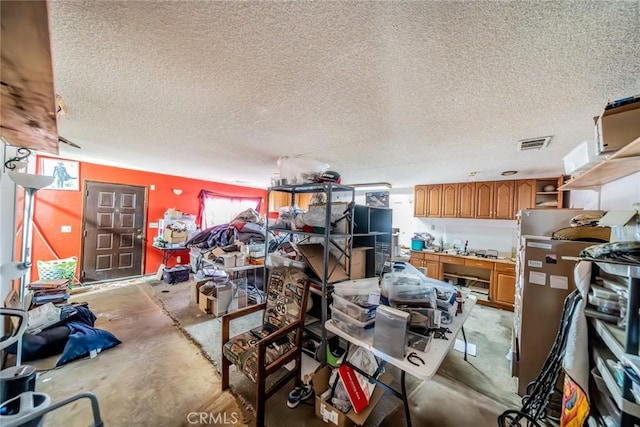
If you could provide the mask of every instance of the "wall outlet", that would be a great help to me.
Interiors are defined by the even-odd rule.
[[[435,231],[435,225],[432,224],[430,228],[431,231]]]
[[[150,185],[150,190],[153,191],[155,190],[155,185],[153,184]]]
[[[72,229],[72,227],[68,225],[65,225],[61,226],[61,232],[64,233],[71,233]]]
[[[177,263],[180,264],[181,262],[181,256],[177,256],[176,259]]]

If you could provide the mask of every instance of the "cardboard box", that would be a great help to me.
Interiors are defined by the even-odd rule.
[[[226,313],[232,299],[232,288],[230,284],[225,286],[218,286],[213,288],[211,293],[207,294],[200,289],[199,301],[198,303],[200,310],[207,314],[213,314],[216,318]]]
[[[604,110],[602,114],[596,118],[596,141],[598,141],[598,154],[616,151],[630,143],[640,136],[640,99],[628,104],[613,108]]]
[[[375,259],[374,248],[370,247],[355,247],[352,249],[351,264],[351,280],[373,277],[375,276]]]
[[[329,379],[331,372],[331,367],[325,366],[313,375],[313,386],[315,393],[315,410],[316,416],[330,426],[343,427],[350,427],[356,425],[360,426],[364,424],[367,419],[384,393],[383,388],[377,385],[371,396],[369,404],[361,413],[357,414],[351,409],[347,414],[343,413],[334,407],[329,402],[322,400],[321,396],[329,387]],[[381,375],[380,381],[386,384],[390,384],[391,380],[391,376],[385,373]]]
[[[211,280],[212,279],[206,279],[198,281],[195,280],[192,275],[189,285],[190,287],[190,301],[194,304],[198,305],[199,304],[200,288],[205,284]]]
[[[164,240],[169,243],[179,243],[186,242],[187,240],[187,231],[180,231],[172,230],[168,228],[166,228],[164,232],[163,240]]]
[[[247,303],[247,297],[246,286],[238,289],[238,285],[227,282],[227,284],[221,285],[219,284],[213,288],[209,294],[199,288],[198,305],[201,311],[207,314],[211,314],[218,317],[235,310],[246,307]],[[206,281],[199,286],[201,287],[208,281]]]
[[[304,256],[314,273],[322,280],[324,279],[324,246],[321,244],[302,244],[297,246],[302,256]],[[329,276],[328,283],[331,283],[349,279],[346,272],[341,264],[339,264],[338,259],[331,253],[329,253],[329,269],[328,267]]]

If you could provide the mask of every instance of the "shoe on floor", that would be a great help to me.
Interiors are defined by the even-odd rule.
[[[294,408],[298,406],[300,402],[304,401],[308,399],[312,396],[314,392],[311,383],[309,383],[300,387],[296,387],[289,393],[287,401],[287,406],[290,408]]]

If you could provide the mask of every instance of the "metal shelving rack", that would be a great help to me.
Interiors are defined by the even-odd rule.
[[[291,207],[295,204],[296,195],[306,193],[324,193],[326,197],[324,233],[316,233],[267,227],[267,237],[265,241],[265,257],[269,252],[269,240],[272,233],[287,234],[291,237],[296,236],[301,238],[299,243],[309,241],[314,238],[321,241],[324,248],[323,255],[323,274],[319,281],[311,279],[312,283],[311,291],[321,296],[321,341],[319,357],[320,364],[325,364],[328,339],[326,330],[323,326],[328,318],[328,299],[332,291],[332,282],[328,282],[334,270],[330,270],[329,262],[332,246],[339,253],[337,266],[341,264],[346,267],[347,278],[351,277],[351,264],[350,259],[353,246],[353,220],[347,222],[347,233],[333,233],[332,228],[332,207],[334,203],[347,203],[351,218],[353,218],[353,207],[355,203],[355,191],[353,187],[328,182],[324,183],[318,183],[295,185],[275,186],[267,189],[267,206],[270,206],[271,192],[282,192],[291,194]],[[343,194],[346,198],[342,200],[334,200],[339,194]],[[265,268],[265,283],[267,283],[267,269]],[[313,284],[318,285],[319,289],[314,289]]]
[[[638,354],[640,350],[640,265],[606,260],[581,258],[584,260],[593,262],[603,271],[608,274],[626,278],[628,282],[628,295],[626,313],[626,328],[622,330],[601,320],[593,318],[591,320],[595,333],[609,352],[622,363],[632,369],[640,376],[640,358]],[[624,427],[640,424],[640,404],[634,398],[631,392],[632,385],[630,377],[625,373],[622,389],[617,383],[614,376],[609,370],[606,363],[597,363],[598,369],[613,401],[619,409],[621,413],[620,425]]]

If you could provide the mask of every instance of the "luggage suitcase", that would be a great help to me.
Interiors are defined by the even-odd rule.
[[[174,284],[186,281],[188,281],[190,277],[190,266],[176,266],[171,268],[164,268],[163,273],[163,281],[168,284]]]

